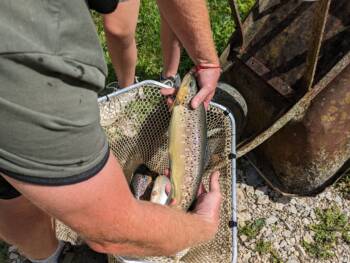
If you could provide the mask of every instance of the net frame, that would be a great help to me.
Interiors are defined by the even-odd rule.
[[[229,158],[231,163],[231,189],[231,200],[232,216],[230,223],[231,233],[232,237],[231,242],[231,253],[232,251],[231,259],[231,263],[237,263],[237,216],[236,211],[237,211],[236,188],[236,137],[235,120],[233,115],[229,109],[224,106],[214,102],[210,102],[210,107],[213,107],[218,110],[222,111],[229,121],[231,128],[230,132],[231,138],[231,150]],[[146,80],[114,92],[97,99],[101,110],[101,106],[112,101],[114,97],[125,95],[130,92],[134,92],[144,87],[152,88],[157,89],[165,88],[169,88],[169,86],[159,82],[151,80]],[[56,229],[59,237],[72,242],[77,242],[78,238],[75,233],[68,229],[62,224],[58,223]],[[148,263],[159,262],[155,259],[151,261],[147,259],[139,260],[135,260],[127,259],[122,257],[114,256],[109,256],[109,263],[119,262],[128,263],[141,263],[139,262]],[[101,124],[103,121],[103,117],[101,113]],[[168,260],[164,261],[158,261],[161,262],[172,262]]]

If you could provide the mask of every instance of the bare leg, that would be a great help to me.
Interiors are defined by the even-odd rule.
[[[0,200],[0,237],[8,243],[14,245],[26,256],[33,259],[45,259],[56,251],[58,244],[53,227],[51,218],[41,210],[28,201],[25,197],[22,196],[11,200]]]
[[[107,44],[118,80],[119,86],[124,87],[128,86],[134,83],[136,62],[137,62],[137,51],[135,37],[135,33],[140,3],[139,0],[129,0],[124,2],[119,3],[118,7],[115,12],[104,16],[104,22]]]
[[[167,78],[175,76],[177,73],[180,61],[181,51],[181,45],[176,36],[165,19],[161,13],[161,44],[163,56],[163,77]]]

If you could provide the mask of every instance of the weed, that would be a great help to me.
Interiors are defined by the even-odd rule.
[[[344,198],[350,200],[350,171],[344,175],[336,184],[335,186],[337,190],[341,193]]]
[[[265,220],[263,217],[252,222],[249,222],[239,230],[240,234],[243,235],[247,236],[248,241],[249,240],[255,237],[259,234],[261,230],[265,225]]]
[[[314,234],[313,238],[313,242],[302,241],[302,244],[306,251],[309,255],[317,258],[324,259],[330,258],[335,255],[333,251],[340,237],[346,242],[348,243],[350,239],[350,227],[348,218],[339,208],[334,206],[330,208],[322,210],[316,208],[316,214],[318,223],[309,225],[308,227]]]
[[[272,247],[272,243],[269,241],[259,240],[256,244],[255,251],[262,255],[270,254],[270,262],[275,263],[282,263],[282,260],[277,251]]]
[[[269,252],[272,248],[272,244],[273,243],[262,240],[259,240],[256,244],[256,246],[255,251],[262,255],[264,255],[268,253],[269,253]]]

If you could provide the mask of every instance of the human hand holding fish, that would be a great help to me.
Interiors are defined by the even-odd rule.
[[[211,174],[210,180],[209,193],[205,188],[203,183],[200,184],[197,194],[197,198],[194,202],[195,204],[194,208],[192,212],[193,213],[203,216],[203,218],[208,220],[209,222],[213,222],[218,224],[220,211],[219,212],[222,196],[220,191],[219,178],[220,174],[217,170]],[[171,184],[169,180],[165,186],[165,191],[168,196],[171,191]],[[173,199],[168,201],[168,206],[176,206],[176,201],[177,200]],[[169,169],[164,172],[164,176],[171,178],[171,173]]]
[[[217,231],[219,225],[220,209],[222,199],[222,195],[220,191],[219,178],[220,174],[218,171],[211,173],[209,187],[209,191],[206,190],[202,182],[199,186],[194,204],[193,209],[190,213],[196,216],[203,221],[207,223],[207,229],[210,234],[208,240],[212,239],[215,235]],[[168,198],[160,200],[159,196],[160,196],[159,190],[164,189],[167,196],[171,193],[171,185],[169,179],[167,180],[162,180],[155,183],[156,187],[156,192],[152,192],[152,196],[151,201],[160,204],[168,204],[168,206],[176,208],[177,203],[175,199],[168,200]],[[161,177],[165,177],[170,178],[172,173],[167,169]]]
[[[215,65],[201,66],[199,65],[192,70],[195,76],[200,89],[196,96],[192,99],[191,103],[191,107],[194,109],[198,108],[201,103],[204,103],[205,110],[207,110],[210,102],[214,95],[221,72],[221,67]],[[161,90],[161,94],[168,97],[167,100],[167,104],[170,106],[173,102],[172,96],[176,94],[176,88],[165,88]]]
[[[199,216],[206,221],[211,224],[216,233],[219,224],[220,208],[221,203],[222,199],[222,195],[220,191],[219,179],[220,173],[217,171],[211,174],[210,178],[209,193],[205,188],[202,182],[197,193],[197,197],[194,203],[194,208],[191,213],[193,213]],[[171,185],[170,183],[165,186],[165,191],[169,194],[171,190]],[[174,199],[169,201],[168,206],[176,206],[176,200]],[[169,171],[164,174],[169,177],[171,176]]]

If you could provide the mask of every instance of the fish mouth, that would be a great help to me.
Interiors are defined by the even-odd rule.
[[[174,105],[185,105],[193,98],[189,98],[189,97],[191,94],[191,90],[197,90],[196,84],[196,80],[193,75],[194,74],[189,73],[187,74],[186,74],[182,81],[177,93],[175,100]]]

